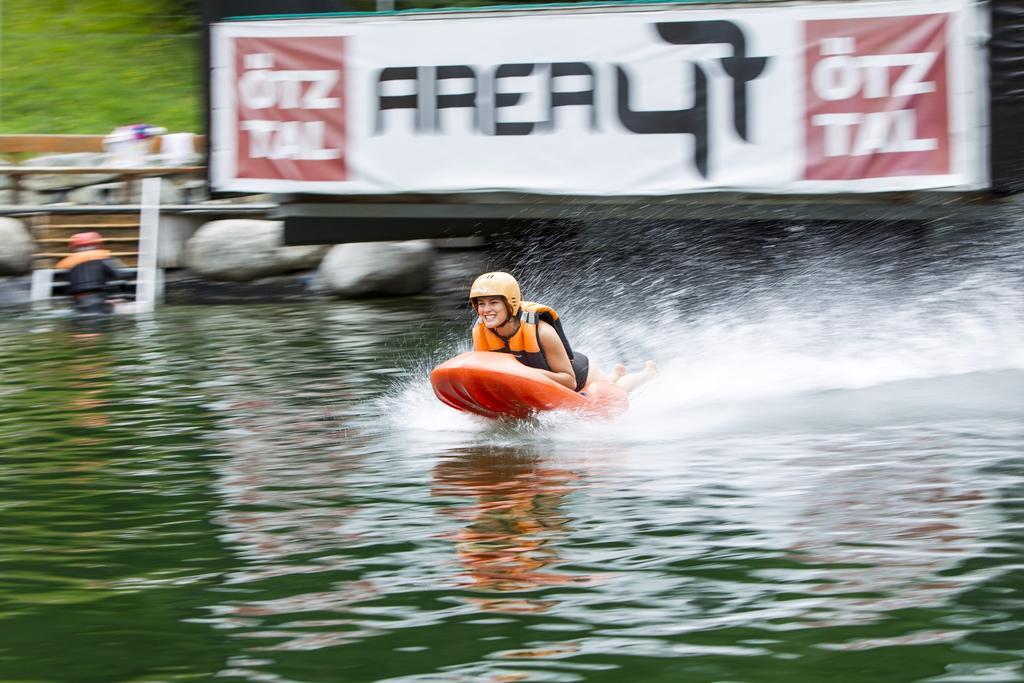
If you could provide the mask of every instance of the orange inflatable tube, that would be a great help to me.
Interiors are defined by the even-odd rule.
[[[438,366],[431,372],[431,382],[434,392],[441,401],[455,409],[491,418],[505,416],[521,418],[543,411],[556,410],[577,410],[603,417],[610,417],[623,412],[628,408],[628,396],[626,390],[610,382],[589,382],[580,393],[574,392],[517,361],[511,354],[473,351],[459,355]]]

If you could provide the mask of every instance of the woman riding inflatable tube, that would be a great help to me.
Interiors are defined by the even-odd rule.
[[[551,308],[542,304],[522,301],[520,286],[511,274],[499,271],[486,273],[476,278],[471,287],[469,298],[478,319],[473,328],[474,351],[509,353],[522,363],[536,370],[546,377],[578,393],[590,382],[601,381],[612,382],[630,392],[657,373],[653,361],[646,361],[644,371],[627,374],[624,365],[616,365],[608,376],[596,366],[592,366],[586,356],[573,350],[563,330],[558,314]]]

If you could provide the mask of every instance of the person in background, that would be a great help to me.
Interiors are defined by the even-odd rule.
[[[111,257],[109,250],[103,248],[103,237],[97,232],[84,232],[72,235],[69,240],[69,246],[72,253],[56,264],[56,269],[66,270],[75,311],[79,313],[110,313],[114,308],[108,300],[108,293],[116,283],[125,281],[128,275],[121,264]]]

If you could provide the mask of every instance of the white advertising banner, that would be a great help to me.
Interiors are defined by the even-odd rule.
[[[986,186],[984,10],[971,0],[907,0],[740,8],[599,10],[513,14],[397,16],[358,20],[339,18],[221,23],[212,27],[211,180],[218,191],[341,194],[444,193],[495,191],[580,195],[657,195],[724,190],[772,193],[874,192],[931,189],[978,189]]]

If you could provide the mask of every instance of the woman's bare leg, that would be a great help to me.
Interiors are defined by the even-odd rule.
[[[619,386],[623,388],[628,392],[633,390],[652,378],[657,374],[657,368],[655,363],[649,360],[645,362],[644,370],[636,373],[621,374],[613,381]],[[621,367],[625,371],[624,366],[616,366],[616,370]]]

